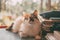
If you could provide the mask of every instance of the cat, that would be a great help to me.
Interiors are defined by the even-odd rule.
[[[33,13],[34,14],[30,14],[31,16],[27,18],[27,21],[25,18],[25,20],[20,26],[19,32],[18,32],[21,38],[22,37],[35,37],[37,39],[41,39],[41,32],[40,34],[41,30],[40,25],[41,25],[37,16],[38,16],[38,13],[36,9]]]

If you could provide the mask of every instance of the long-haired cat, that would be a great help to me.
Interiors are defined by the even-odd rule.
[[[36,9],[32,15],[31,13],[31,16],[26,19],[28,20],[25,19],[23,23],[22,23],[20,27],[19,32],[20,37],[29,37],[27,36],[32,37],[36,37],[36,39],[40,39],[41,38],[40,35],[41,30],[40,27],[40,23],[37,17],[38,14]]]

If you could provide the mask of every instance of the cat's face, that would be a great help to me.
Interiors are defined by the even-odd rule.
[[[32,21],[34,21],[34,19],[37,19],[38,11],[36,10],[32,13],[34,14],[25,13],[22,15],[26,18],[25,19]]]

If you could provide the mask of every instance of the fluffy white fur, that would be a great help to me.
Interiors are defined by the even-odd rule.
[[[24,21],[24,17],[22,16],[18,17],[14,22],[14,26],[13,24],[12,30],[14,33],[18,32],[18,31],[20,28],[21,23]]]
[[[27,20],[21,24],[19,31],[19,33],[20,37],[24,37],[31,36],[32,37],[33,36],[34,37],[39,34],[40,30],[40,22],[36,19],[34,19],[34,22],[29,23]]]
[[[12,31],[16,33],[17,31],[19,33],[20,37],[24,37],[31,36],[32,37],[33,35],[33,37],[37,36],[38,38],[37,34],[38,35],[40,31],[41,33],[40,24],[40,23],[38,19],[34,19],[34,21],[33,22],[29,22],[29,19],[30,15],[23,15],[25,16],[18,17],[15,21],[12,29],[14,30]],[[37,13],[36,15],[37,12],[38,11],[34,12],[37,17]],[[28,20],[25,20],[26,17]]]

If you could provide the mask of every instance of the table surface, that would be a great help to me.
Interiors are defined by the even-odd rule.
[[[23,38],[23,39],[18,36],[20,35],[7,31],[4,29],[0,29],[0,40],[36,40],[33,38]]]

